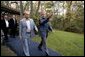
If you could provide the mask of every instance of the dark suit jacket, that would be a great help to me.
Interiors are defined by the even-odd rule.
[[[4,19],[2,20],[0,20],[1,25],[0,23],[1,26],[1,29],[5,29],[6,28],[6,24]]]
[[[50,26],[48,22],[50,20],[48,19],[47,19],[43,17],[39,20],[39,27],[40,31],[44,31],[49,30],[47,31],[52,31],[52,27]]]
[[[45,37],[48,33],[49,30],[52,30],[51,26],[48,24],[49,19],[42,17],[41,18],[39,21],[39,29],[41,37]]]
[[[13,19],[12,17],[9,21],[9,28],[17,28],[17,20],[15,18],[15,24]]]

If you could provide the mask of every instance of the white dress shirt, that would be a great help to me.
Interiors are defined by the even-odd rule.
[[[27,28],[27,32],[30,32],[31,30],[30,24],[30,20],[26,20]]]
[[[6,27],[9,27],[9,23],[8,20],[5,19]]]
[[[15,25],[15,18],[13,18],[14,22]]]

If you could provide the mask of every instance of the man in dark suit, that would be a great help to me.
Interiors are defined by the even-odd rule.
[[[43,13],[42,11],[41,16],[42,16],[39,21],[39,29],[41,38],[41,42],[38,47],[39,50],[43,50],[41,49],[43,45],[44,48],[46,53],[47,57],[49,54],[48,50],[46,46],[46,39],[48,35],[48,31],[51,30],[52,32],[52,30],[49,24],[48,25],[49,20],[52,15],[50,15],[47,17],[46,18],[46,13]]]
[[[9,26],[10,32],[11,37],[15,38],[17,26],[17,21],[15,17],[15,15],[14,15],[10,18],[9,22]]]
[[[8,37],[9,27],[8,16],[6,14],[3,19],[2,18],[0,24],[1,22],[1,28],[4,34],[5,38],[3,40],[3,44],[6,42],[8,42]]]
[[[2,26],[3,28],[3,22],[2,24],[4,17],[2,13],[1,15],[0,23],[1,29],[1,35],[0,33],[1,39],[2,39],[4,35],[3,32],[2,28],[3,30]]]

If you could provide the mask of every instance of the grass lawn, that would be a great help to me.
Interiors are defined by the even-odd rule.
[[[66,56],[84,56],[84,35],[83,34],[79,34],[75,33],[62,31],[56,30],[53,31],[55,32],[50,32],[47,39],[47,46],[53,50],[59,52],[61,55]],[[40,42],[41,40],[39,36],[36,36],[36,37],[31,40],[41,43]]]
[[[56,30],[53,31],[55,32],[50,32],[47,39],[47,46],[51,49],[60,53],[61,55],[66,56],[84,56],[84,35],[83,34],[79,34],[75,33],[62,31]],[[1,44],[1,56],[16,56],[16,54],[8,48],[9,47],[3,46]],[[31,40],[34,40],[32,41],[39,42],[40,44],[41,38],[38,36],[37,36]]]

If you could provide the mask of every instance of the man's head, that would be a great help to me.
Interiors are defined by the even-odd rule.
[[[40,14],[41,16],[46,17],[46,12],[45,11],[41,11]]]
[[[13,14],[13,18],[16,18],[15,14],[14,16]]]
[[[4,15],[4,19],[8,19],[8,16],[6,15]]]
[[[12,14],[9,14],[8,17],[8,19],[11,19],[12,18]]]
[[[24,16],[27,20],[30,16],[30,11],[24,11]]]

